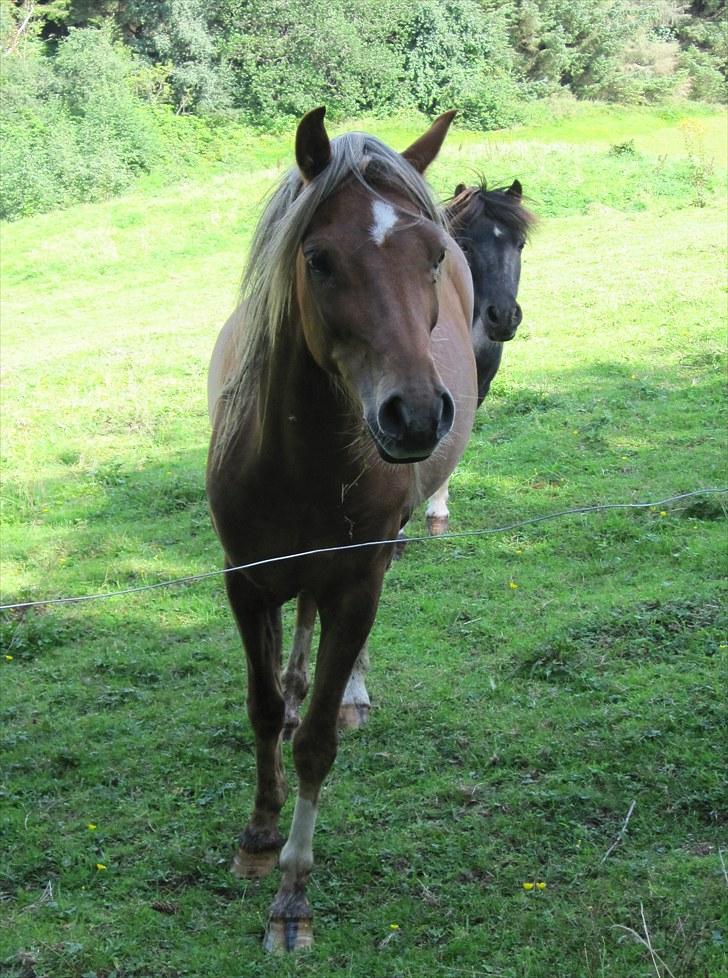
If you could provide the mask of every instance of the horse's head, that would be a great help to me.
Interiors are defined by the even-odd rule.
[[[305,116],[297,129],[296,158],[305,186],[332,179],[331,169],[351,164],[351,173],[338,182],[317,206],[303,234],[297,256],[297,295],[307,347],[317,364],[331,376],[361,413],[381,457],[388,462],[413,462],[427,458],[453,425],[455,404],[433,361],[431,334],[439,319],[440,281],[455,246],[443,228],[421,175],[439,150],[454,113],[445,114],[401,156],[370,137],[351,134],[330,142],[323,123],[324,109],[317,109]]]
[[[476,341],[480,332],[493,341],[503,342],[513,338],[522,319],[522,310],[516,299],[521,271],[521,255],[533,217],[522,206],[522,188],[519,181],[515,180],[508,189],[490,190],[458,186],[447,212],[452,222],[454,235],[466,255],[472,273],[474,292],[474,316],[473,325]]]

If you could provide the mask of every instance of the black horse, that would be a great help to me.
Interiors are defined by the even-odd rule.
[[[446,206],[446,213],[453,235],[464,252],[471,270],[474,289],[474,312],[472,330],[473,345],[477,363],[479,405],[483,400],[500,365],[504,343],[513,338],[522,319],[522,309],[516,300],[521,272],[521,253],[536,218],[523,205],[522,186],[517,179],[507,188],[487,189],[484,181],[475,188],[460,184]]]
[[[500,366],[504,343],[513,338],[522,319],[522,310],[516,299],[521,274],[521,254],[536,217],[523,206],[522,186],[517,179],[508,187],[489,190],[483,180],[479,186],[470,187],[460,184],[446,204],[445,212],[451,233],[463,251],[470,267],[474,290],[474,309],[471,335],[477,368],[478,390],[478,406],[482,403]],[[427,524],[430,534],[439,535],[448,531],[448,482],[427,501]]]

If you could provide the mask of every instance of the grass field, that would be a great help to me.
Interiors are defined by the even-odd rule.
[[[373,715],[365,730],[346,735],[323,795],[311,888],[317,943],[311,955],[272,960],[259,945],[277,878],[244,884],[227,873],[233,841],[248,815],[253,788],[252,739],[244,708],[244,661],[219,580],[103,602],[6,615],[2,618],[0,972],[10,978],[233,978],[280,976],[380,978],[718,978],[728,973],[726,792],[726,623],[724,596],[727,497],[713,495],[659,507],[575,517],[488,536],[412,546],[389,574],[371,642]],[[653,500],[702,487],[727,485],[725,403],[726,116],[703,109],[642,110],[571,106],[503,135],[454,132],[431,177],[442,196],[480,170],[495,184],[520,178],[541,223],[525,254],[521,296],[525,318],[478,420],[470,447],[452,483],[452,529],[493,527],[582,504]],[[215,334],[232,307],[260,199],[290,161],[290,138],[242,142],[237,154],[176,184],[161,186],[152,177],[127,197],[19,221],[3,229],[2,598],[9,602],[111,589],[214,569],[221,559],[205,507],[203,472],[208,434],[203,378]],[[364,120],[361,125],[401,148],[418,133],[420,122]]]

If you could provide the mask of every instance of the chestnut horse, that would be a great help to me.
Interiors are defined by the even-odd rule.
[[[393,541],[411,513],[451,473],[468,442],[477,402],[476,374],[471,342],[472,281],[465,257],[447,231],[421,174],[437,155],[455,113],[445,113],[401,156],[371,136],[353,132],[329,141],[321,107],[303,117],[296,134],[296,166],[270,199],[254,236],[240,304],[218,337],[210,368],[209,394],[213,431],[206,479],[210,506],[228,569],[276,555],[376,541]],[[241,837],[233,868],[240,875],[258,876],[273,868],[279,849],[282,880],[270,912],[265,946],[290,950],[311,944],[311,912],[306,893],[320,789],[337,752],[337,716],[347,679],[372,627],[392,546],[387,544],[302,557],[226,574],[227,594],[247,653],[248,711],[255,738],[257,782],[253,811]],[[280,749],[287,705],[281,674],[281,605],[304,593],[320,616],[321,636],[309,710],[292,738],[299,793],[285,846],[277,824],[286,793]]]
[[[523,205],[521,183],[516,179],[508,188],[487,189],[484,180],[477,186],[458,185],[452,198],[445,202],[444,214],[447,225],[464,253],[469,265],[473,281],[474,301],[471,337],[476,363],[478,386],[478,405],[482,403],[500,366],[504,343],[514,337],[522,318],[521,308],[516,299],[520,280],[521,254],[536,218]],[[316,616],[315,604],[304,594],[299,597],[296,629],[291,653],[284,678],[286,709],[285,736],[289,737],[298,723],[298,710],[307,690],[307,664]],[[339,718],[341,727],[357,727],[366,722],[371,705],[364,681],[369,659],[364,649],[356,662],[344,693]],[[447,508],[449,485],[447,479],[428,500],[426,516],[428,531],[433,535],[440,535],[448,531],[449,512]]]

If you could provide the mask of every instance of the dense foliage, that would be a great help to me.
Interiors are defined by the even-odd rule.
[[[9,217],[117,193],[140,171],[176,150],[168,144],[173,116],[193,114],[208,121],[235,114],[249,124],[271,129],[323,102],[333,118],[413,109],[430,115],[456,105],[463,125],[482,130],[518,123],[526,101],[565,90],[577,96],[635,103],[673,96],[724,100],[726,51],[725,0],[434,0],[13,0],[0,0],[0,42],[3,52],[3,96],[0,118],[3,158],[0,216]]]

